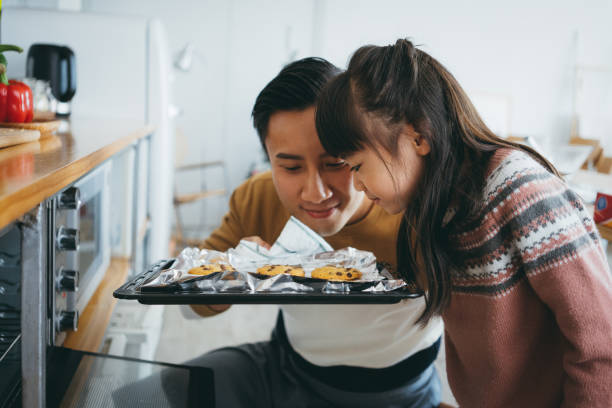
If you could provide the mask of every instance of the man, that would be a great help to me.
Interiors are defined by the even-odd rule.
[[[423,299],[413,299],[392,305],[283,305],[270,341],[214,350],[191,363],[214,368],[217,407],[291,407],[372,406],[430,407],[439,405],[440,384],[432,364],[437,355],[442,327],[439,318],[424,327],[414,324],[424,308]],[[315,127],[315,101],[322,88],[339,70],[331,64],[319,58],[307,58],[287,65],[261,92],[257,98],[252,113],[254,125],[270,160],[271,171],[251,178],[235,190],[230,201],[230,208],[221,225],[205,242],[204,247],[223,251],[236,245],[245,237],[267,246],[275,241],[290,216],[294,216],[324,237],[336,249],[349,246],[373,252],[379,261],[395,265],[396,235],[401,217],[388,215],[354,188],[349,167],[340,159],[328,155],[320,144]],[[202,316],[214,315],[227,309],[228,305],[191,305]]]

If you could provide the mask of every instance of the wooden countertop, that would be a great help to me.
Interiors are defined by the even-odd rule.
[[[100,118],[72,118],[68,121],[64,122],[56,134],[38,141],[0,149],[0,229],[24,214],[39,203],[73,182],[107,159],[127,147],[136,140],[152,133],[153,128],[137,120]]]
[[[612,174],[601,173],[592,171],[579,170],[571,176],[570,181],[583,187],[587,186],[589,188],[593,190],[593,192],[597,191],[612,195]],[[612,228],[602,225],[597,225],[600,235],[605,239],[612,243]],[[587,204],[587,207],[591,215],[593,215],[593,204]]]
[[[602,226],[604,225],[599,225],[597,226],[601,236],[608,241],[612,243],[612,227]]]

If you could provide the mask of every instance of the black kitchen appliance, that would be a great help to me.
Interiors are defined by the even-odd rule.
[[[58,116],[69,116],[71,111],[70,103],[76,92],[76,67],[75,56],[72,50],[66,46],[50,44],[35,43],[31,45],[28,51],[26,63],[26,77],[33,78],[49,82],[52,94],[57,103],[55,110]]]

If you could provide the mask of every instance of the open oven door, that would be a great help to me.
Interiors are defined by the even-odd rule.
[[[213,371],[207,368],[164,363],[79,351],[61,347],[52,347],[48,352],[46,393],[47,392],[46,404],[47,408],[62,407],[173,407],[215,407]]]

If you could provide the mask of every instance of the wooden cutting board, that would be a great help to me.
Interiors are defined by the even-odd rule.
[[[54,132],[60,127],[61,121],[59,120],[51,120],[39,119],[35,118],[32,122],[22,123],[4,123],[0,122],[0,127],[3,128],[34,130],[39,131],[41,137],[45,137],[50,134]]]
[[[4,128],[0,128],[0,148],[39,140],[42,133],[38,130],[24,129]]]

